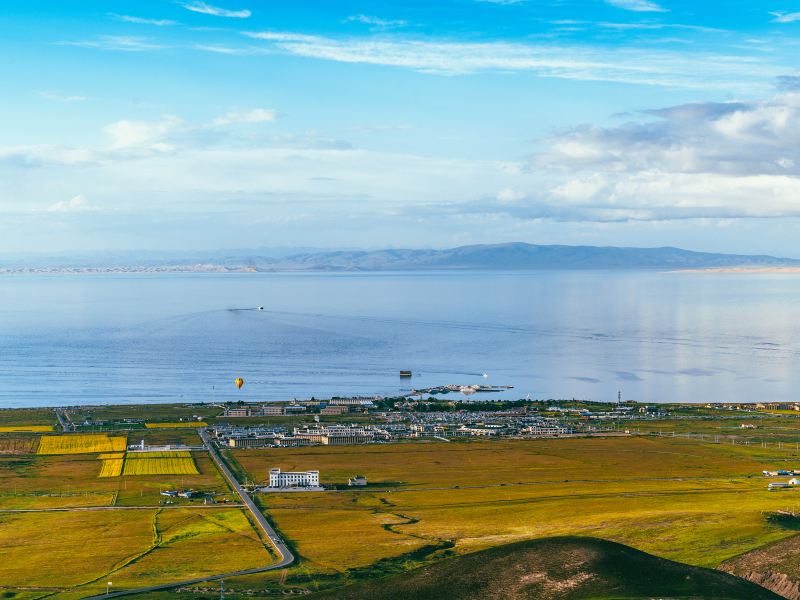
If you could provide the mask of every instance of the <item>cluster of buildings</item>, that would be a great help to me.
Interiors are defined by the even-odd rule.
[[[772,471],[768,470],[761,471],[765,477],[794,476],[789,480],[785,482],[770,482],[766,488],[770,491],[778,490],[780,489],[791,488],[800,484],[800,479],[796,478],[800,475],[800,469],[786,470],[781,469]]]
[[[218,443],[233,448],[292,447],[317,445],[330,446],[357,445],[427,437],[450,438],[473,437],[481,438],[488,437],[557,437],[572,434],[573,430],[557,419],[532,416],[498,416],[493,413],[480,414],[470,413],[424,413],[402,421],[389,419],[389,422],[377,424],[316,424],[294,427],[290,430],[283,427],[253,427],[224,424],[215,426],[213,430]]]
[[[375,402],[378,398],[350,397],[348,398],[333,398],[329,400],[316,400],[294,401],[287,404],[274,402],[270,403],[246,404],[229,405],[225,407],[222,416],[233,418],[302,415],[306,414],[339,415],[351,413],[362,413],[372,411],[378,407]]]
[[[625,420],[643,420],[668,416],[661,407],[624,403],[590,406],[596,410],[560,406],[556,401],[542,402],[536,406],[515,404],[503,410],[472,410],[458,402],[441,403],[405,398],[389,400],[378,397],[335,397],[324,401],[315,399],[285,403],[240,404],[227,406],[222,416],[231,418],[228,423],[215,426],[215,433],[220,444],[235,448],[288,447],[315,445],[353,445],[386,442],[401,439],[429,437],[440,438],[545,438],[565,436],[577,433],[590,433],[607,430],[609,423]],[[266,417],[287,415],[314,415],[314,422],[298,426],[276,427],[236,425],[236,417]],[[349,415],[363,417],[370,414],[369,424],[330,424],[322,422],[320,415],[340,416],[345,423]]]
[[[573,430],[557,419],[544,417],[521,411],[487,412],[446,412],[414,413],[403,431],[403,426],[386,427],[395,435],[402,437],[416,437],[431,436],[447,438],[456,437],[556,437],[572,434]]]
[[[709,403],[704,405],[704,408],[719,410],[732,410],[748,412],[765,411],[775,410],[800,412],[800,403],[792,402],[788,403],[782,402],[758,402],[754,403]]]
[[[235,448],[284,447],[292,447],[316,445],[357,445],[392,440],[392,435],[382,427],[374,425],[333,425],[316,424],[312,426],[294,427],[291,431],[282,427],[243,427],[231,425],[219,425],[214,428],[215,437],[220,444]]]

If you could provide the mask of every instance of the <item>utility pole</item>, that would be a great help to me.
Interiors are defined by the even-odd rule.
[[[220,582],[220,600],[224,600],[225,596],[224,584],[224,580],[221,579]]]

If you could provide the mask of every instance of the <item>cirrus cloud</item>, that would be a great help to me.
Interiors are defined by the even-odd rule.
[[[664,8],[658,4],[649,0],[605,0],[607,4],[622,9],[635,12],[668,12],[668,9]]]
[[[220,17],[244,19],[250,17],[252,13],[249,9],[231,10],[222,8],[208,4],[199,0],[192,2],[186,3],[182,5],[185,9],[197,13]]]

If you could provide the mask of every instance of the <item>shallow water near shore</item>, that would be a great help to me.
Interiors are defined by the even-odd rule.
[[[624,398],[645,402],[788,401],[797,400],[800,321],[800,276],[789,274],[677,273],[616,271],[462,272],[397,273],[177,274],[10,276],[0,277],[0,407],[225,400],[280,400],[337,395],[397,395],[415,388],[447,384],[514,385],[508,393],[475,395],[471,398],[585,398],[614,401],[620,389]],[[398,378],[401,368],[415,372],[409,381]],[[237,375],[247,380],[241,392],[232,383]]]

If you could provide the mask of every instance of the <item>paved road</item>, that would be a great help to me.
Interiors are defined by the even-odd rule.
[[[107,598],[170,589],[239,576],[264,572],[283,568],[293,563],[295,558],[291,551],[280,538],[250,497],[244,490],[223,461],[214,447],[207,433],[201,429],[197,429],[212,459],[246,506],[271,542],[281,558],[278,562],[262,567],[225,573],[188,580],[134,589],[112,592],[108,594],[100,594],[86,597],[87,600],[100,600]],[[113,580],[113,575],[109,575],[109,579]]]
[[[61,409],[57,408],[56,407],[55,412],[60,425],[65,433],[69,432],[73,429],[73,425],[69,422],[68,418],[64,415]]]

